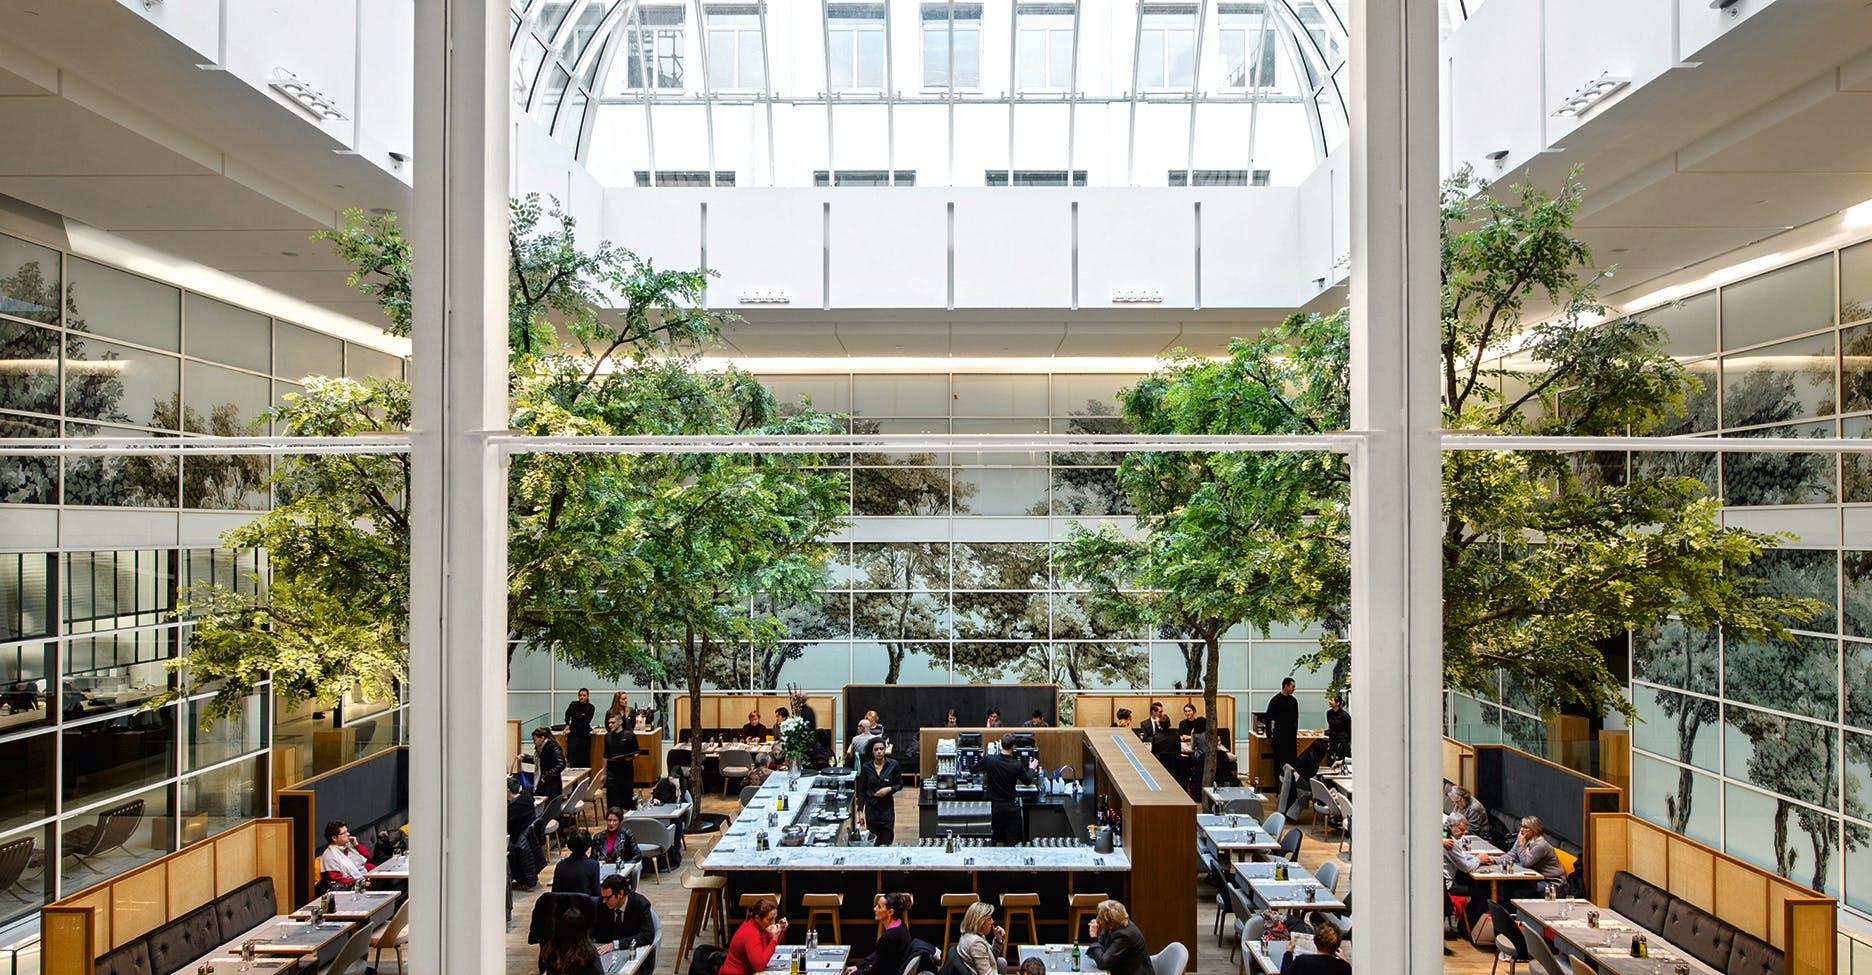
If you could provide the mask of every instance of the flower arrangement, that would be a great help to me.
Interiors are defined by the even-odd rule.
[[[813,742],[813,728],[802,716],[794,715],[781,722],[778,729],[778,741],[782,753],[790,764],[801,762],[811,753]]]

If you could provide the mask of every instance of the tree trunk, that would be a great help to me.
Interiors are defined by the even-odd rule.
[[[1773,843],[1778,872],[1783,876],[1793,876],[1795,855],[1788,843],[1788,818],[1792,807],[1783,800],[1777,800],[1773,821]]]
[[[1667,808],[1673,832],[1685,834],[1691,811],[1694,779],[1692,771],[1680,769],[1676,795],[1667,799]],[[1676,728],[1680,757],[1686,763],[1690,762],[1696,737],[1702,722],[1698,714],[1698,705],[1692,701],[1686,703],[1676,717]]]
[[[1215,758],[1218,745],[1220,728],[1217,712],[1217,697],[1219,673],[1219,632],[1213,630],[1205,636],[1206,652],[1206,671],[1203,684],[1205,711],[1209,740],[1203,756],[1197,792],[1212,786],[1214,782]]]
[[[1827,831],[1824,827],[1810,832],[1810,841],[1814,857],[1814,869],[1809,886],[1816,891],[1825,891],[1827,870],[1830,861],[1831,845],[1830,838],[1826,835]]]
[[[887,653],[888,667],[884,683],[893,685],[899,682],[902,666],[907,655],[907,644],[900,642],[887,641],[883,644]]]
[[[700,731],[700,709],[702,689],[702,660],[707,648],[707,639],[703,639],[700,649],[692,625],[686,625],[684,647],[690,718],[691,751],[689,770],[690,791],[695,800],[690,814],[692,823],[697,820],[703,794],[703,753]]]
[[[1201,648],[1201,644],[1195,641],[1186,640],[1178,642],[1186,665],[1186,672],[1181,687],[1186,690],[1194,690],[1204,681]]]

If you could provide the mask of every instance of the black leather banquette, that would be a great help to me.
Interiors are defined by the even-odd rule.
[[[1613,876],[1608,907],[1652,932],[1710,967],[1730,975],[1783,975],[1784,959],[1782,951],[1654,885],[1625,871],[1619,871]]]
[[[95,975],[173,975],[215,948],[265,922],[277,914],[273,881],[269,876],[252,881],[99,957],[94,966]]]

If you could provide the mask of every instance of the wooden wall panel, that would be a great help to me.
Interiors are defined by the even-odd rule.
[[[160,860],[150,866],[118,878],[111,885],[112,949],[160,926],[170,919],[167,909],[167,887],[166,864]]]
[[[1837,963],[1837,928],[1836,903],[1831,899],[1802,898],[1787,903],[1784,925],[1789,932],[1785,975],[1835,975]]]
[[[226,893],[257,877],[256,865],[259,830],[236,830],[221,834],[210,841],[215,848],[214,875],[216,895]]]
[[[1628,824],[1627,855],[1627,869],[1635,875],[1667,889],[1671,887],[1668,869],[1668,851],[1671,834],[1667,831],[1641,820],[1630,820]]]
[[[270,876],[274,878],[277,913],[286,914],[297,906],[293,901],[290,881],[294,856],[292,821],[287,819],[270,819],[257,822],[255,829],[257,836],[254,865],[254,876]]]
[[[201,843],[171,855],[166,869],[169,918],[173,918],[210,902],[217,896],[216,850],[211,843]]]
[[[1588,898],[1595,903],[1604,904],[1609,903],[1611,879],[1619,870],[1629,870],[1628,853],[1628,827],[1631,820],[1621,815],[1592,815],[1588,821],[1589,846],[1595,853],[1587,862]]]
[[[1128,908],[1150,944],[1156,947],[1177,940],[1190,948],[1189,970],[1196,970],[1201,943],[1197,937],[1194,883],[1196,859],[1194,842],[1196,805],[1152,759],[1145,746],[1124,731],[1085,729],[1086,740],[1096,754],[1100,790],[1115,791],[1119,796],[1124,824],[1123,841],[1132,864]]]
[[[92,960],[105,949],[101,941],[93,942],[100,935],[93,922],[102,913],[86,908],[49,908],[42,909],[40,925],[42,975],[92,975]]]
[[[1070,692],[1074,697],[1074,714],[1071,726],[1085,728],[1109,727],[1114,723],[1116,711],[1121,708],[1130,708],[1134,727],[1148,716],[1149,703],[1160,702],[1173,723],[1181,721],[1183,704],[1192,704],[1200,715],[1204,710],[1204,697],[1200,694],[1149,695],[1077,691],[1062,691],[1062,696]],[[1235,696],[1231,694],[1217,694],[1217,712],[1221,726],[1231,730],[1231,750],[1247,729],[1235,728],[1237,708]]]
[[[1713,911],[1715,903],[1715,852],[1682,841],[1672,836],[1668,848],[1669,890],[1675,895],[1706,911]]]
[[[1758,870],[1723,857],[1713,857],[1715,874],[1715,906],[1711,912],[1724,918],[1737,927],[1757,937],[1767,940],[1770,933],[1769,912],[1769,892],[1770,879]]]
[[[1768,892],[1768,917],[1770,932],[1767,940],[1775,946],[1787,951],[1788,943],[1787,910],[1788,902],[1797,896],[1796,892],[1784,883],[1771,883]]]

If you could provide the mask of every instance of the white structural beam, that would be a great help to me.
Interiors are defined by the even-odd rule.
[[[413,407],[414,411],[411,554],[411,708],[412,970],[453,975],[494,975],[504,970],[505,930],[502,895],[507,885],[502,767],[505,702],[505,461],[482,440],[486,430],[506,427],[508,106],[507,0],[421,0],[417,3],[414,208],[411,239],[414,262]]]
[[[1359,739],[1361,779],[1354,802],[1361,837],[1353,846],[1353,872],[1364,899],[1351,963],[1356,972],[1442,972],[1442,873],[1436,834],[1441,731],[1440,406],[1438,395],[1438,21],[1435,0],[1354,0],[1351,35],[1351,284],[1353,427],[1367,434],[1353,465],[1352,518],[1351,678],[1354,707],[1365,730]]]

